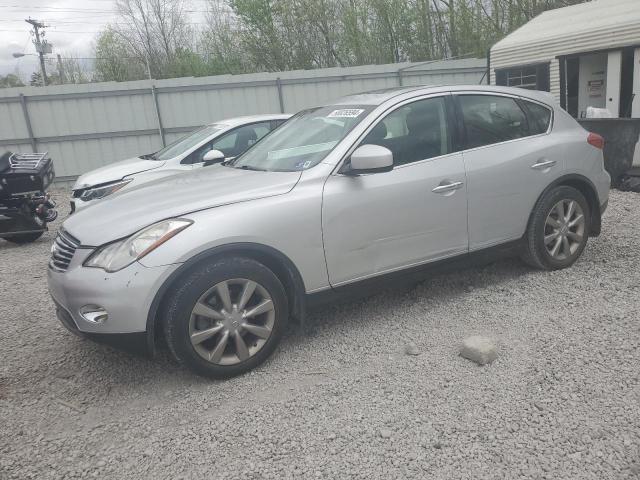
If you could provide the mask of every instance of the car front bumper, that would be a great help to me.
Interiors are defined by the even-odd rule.
[[[82,264],[93,250],[79,248],[75,253],[67,270],[61,273],[48,268],[48,282],[49,290],[58,311],[58,317],[69,330],[89,334],[122,334],[146,332],[149,313],[157,293],[168,278],[179,266],[178,264],[155,267],[146,267],[137,262],[118,272],[108,273],[100,269],[83,267]],[[96,322],[87,311],[100,310],[106,312],[106,318],[102,317]]]

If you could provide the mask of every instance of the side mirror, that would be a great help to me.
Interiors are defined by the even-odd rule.
[[[226,159],[224,155],[221,151],[213,149],[207,152],[203,157],[203,162],[204,166],[214,165],[212,164],[220,163]]]
[[[354,174],[384,172],[389,171],[393,169],[393,153],[387,148],[379,145],[367,144],[359,147],[352,153],[350,161],[350,168],[347,173]]]

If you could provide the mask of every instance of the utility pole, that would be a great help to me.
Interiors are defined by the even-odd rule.
[[[40,33],[39,29],[45,28],[44,24],[34,19],[29,18],[25,20],[25,21],[33,26],[34,34],[35,38],[34,40],[34,44],[39,55],[42,78],[44,87],[48,84],[46,73],[45,62],[44,56],[47,44],[46,41],[41,43]]]
[[[60,85],[65,83],[65,78],[61,56],[60,54],[57,54],[58,70],[59,77],[59,81]]]

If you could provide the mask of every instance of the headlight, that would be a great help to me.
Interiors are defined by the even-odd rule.
[[[114,193],[122,188],[134,179],[127,179],[119,181],[100,186],[87,189],[82,192],[79,198],[84,201],[89,201],[103,198]]]
[[[142,258],[187,227],[193,223],[190,219],[168,219],[152,225],[127,238],[100,247],[84,262],[84,266],[104,269],[108,272],[116,272],[126,267],[135,261]]]

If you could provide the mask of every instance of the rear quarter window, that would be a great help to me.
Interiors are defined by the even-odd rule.
[[[523,103],[526,110],[529,122],[529,127],[530,135],[534,135],[546,133],[548,131],[551,121],[552,114],[550,109],[542,105],[523,100]]]

